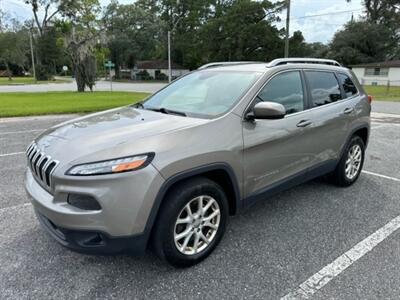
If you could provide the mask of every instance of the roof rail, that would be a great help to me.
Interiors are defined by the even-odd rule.
[[[337,66],[341,67],[342,65],[336,61],[334,60],[328,59],[308,58],[283,58],[279,59],[276,59],[268,63],[268,67],[272,67],[291,63],[308,64],[323,64],[328,65]]]
[[[249,64],[262,63],[264,62],[252,61],[231,61],[227,62],[214,62],[203,65],[198,68],[199,70],[204,69],[216,67],[227,66],[238,65],[245,64]]]

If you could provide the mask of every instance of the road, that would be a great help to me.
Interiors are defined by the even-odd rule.
[[[321,273],[327,275],[313,287],[308,295],[318,299],[398,299],[400,295],[400,230],[394,230],[388,234],[388,227],[383,227],[400,216],[400,177],[400,118],[374,115],[370,145],[367,152],[364,170],[373,173],[363,173],[356,184],[348,188],[339,188],[319,179],[299,186],[258,203],[243,214],[230,219],[225,236],[216,251],[202,263],[189,269],[173,269],[150,253],[143,257],[115,256],[88,256],[72,252],[55,243],[39,226],[23,187],[25,160],[23,152],[32,139],[42,130],[72,117],[66,116],[6,119],[0,121],[0,299],[64,299],[68,298],[87,299],[96,298],[111,299],[276,299],[295,293],[303,282],[309,283]],[[347,254],[354,253],[355,249],[361,253],[359,258],[344,267],[334,263],[334,273],[325,273],[331,263]],[[374,245],[374,234],[383,228],[385,233],[380,243]],[[360,247],[353,248],[362,241],[367,241],[370,248]]]
[[[73,81],[65,83],[51,83],[47,84],[27,85],[20,85],[0,86],[0,92],[41,92],[64,91],[76,91],[76,83]],[[153,93],[165,86],[165,83],[129,83],[113,82],[113,91],[125,91],[132,92],[132,91]],[[97,81],[94,90],[99,91],[110,91],[110,81]]]

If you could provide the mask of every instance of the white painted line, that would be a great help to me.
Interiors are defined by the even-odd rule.
[[[371,114],[371,118],[400,118],[400,115],[398,114],[382,113],[376,112],[372,112]]]
[[[0,209],[0,213],[2,213],[10,210],[19,209],[26,207],[28,207],[32,205],[31,203],[24,203],[22,204],[9,207],[1,208]]]
[[[362,173],[379,177],[391,180],[398,182],[400,182],[400,179],[384,175],[368,171],[364,171],[363,169]]]
[[[16,152],[12,153],[0,154],[0,157],[4,157],[23,154],[26,152]]]
[[[281,300],[298,299],[308,299],[341,273],[358,260],[369,252],[393,233],[400,228],[400,215],[399,215],[388,223],[360,242],[345,253],[323,268],[315,274],[299,285],[297,289],[282,297]]]
[[[16,134],[25,133],[34,132],[43,131],[46,129],[35,129],[33,130],[18,131],[8,132],[0,132],[0,135],[7,134]]]

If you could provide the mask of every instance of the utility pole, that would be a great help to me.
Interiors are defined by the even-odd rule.
[[[286,0],[287,13],[286,22],[286,28],[285,45],[285,49],[284,56],[286,59],[289,55],[289,34],[290,16],[290,1],[292,0]]]
[[[168,30],[168,78],[169,84],[172,80],[172,75],[171,56],[171,32],[173,32],[174,31],[176,26],[180,20],[179,16],[178,19],[174,20],[173,17],[172,12],[171,10],[172,25],[170,30]],[[176,4],[180,4],[180,0],[176,0]]]
[[[171,61],[171,31],[168,31],[168,78],[169,84],[172,80],[172,76]]]
[[[31,57],[32,62],[33,76],[35,81],[37,80],[36,78],[36,74],[34,58],[33,44],[32,39],[32,27],[29,32],[30,43]]]

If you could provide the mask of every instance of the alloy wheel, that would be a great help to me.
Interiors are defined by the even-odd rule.
[[[174,231],[174,239],[176,248],[183,254],[188,255],[192,255],[197,254],[203,251],[208,247],[215,237],[219,227],[221,218],[220,208],[217,201],[210,196],[202,195],[190,200],[180,212],[176,221]]]
[[[350,180],[352,180],[357,176],[359,172],[361,167],[362,157],[362,150],[360,146],[361,145],[355,144],[350,148],[345,165],[345,173],[346,177]]]

